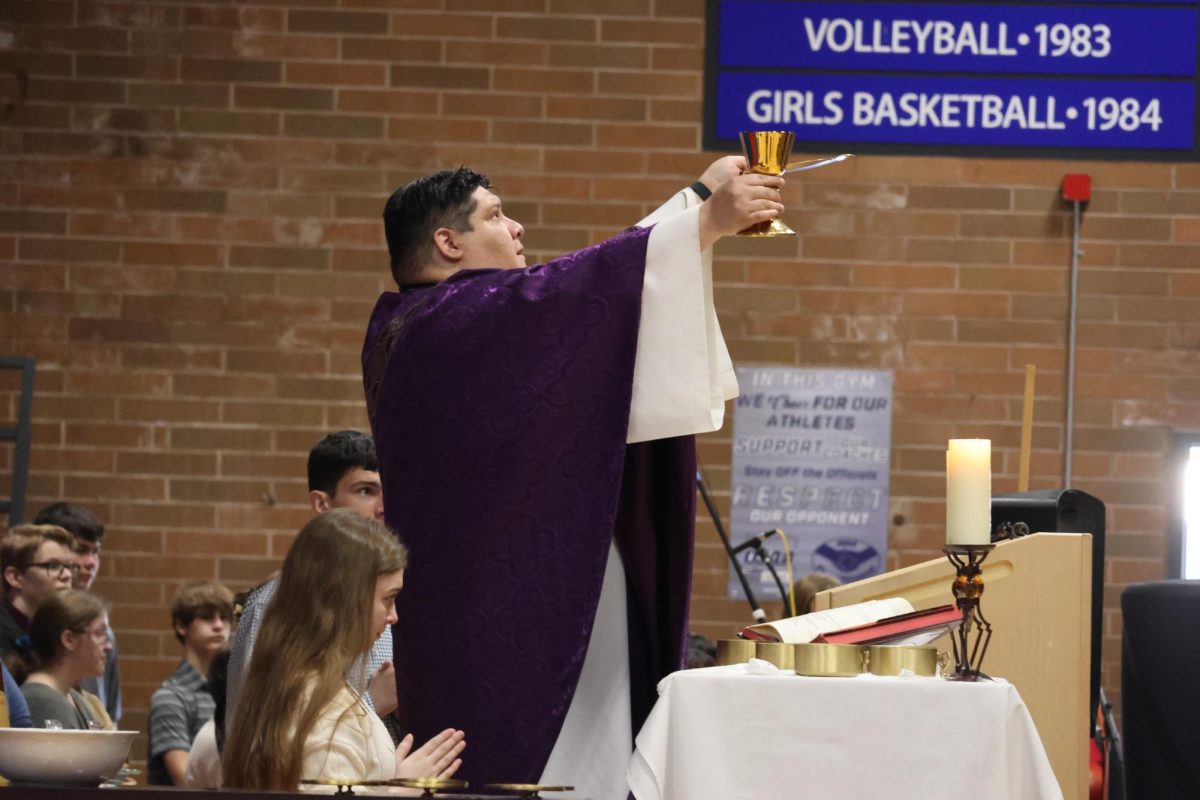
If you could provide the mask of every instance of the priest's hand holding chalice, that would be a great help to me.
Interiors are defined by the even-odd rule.
[[[748,174],[782,177],[786,173],[810,170],[836,163],[852,158],[853,154],[843,154],[829,158],[795,162],[789,162],[794,143],[794,133],[790,131],[754,131],[739,133]],[[757,237],[796,236],[793,230],[776,217],[756,224],[739,232],[738,236]]]
[[[737,234],[748,225],[769,224],[784,211],[781,194],[784,181],[781,176],[756,173],[747,169],[747,161],[740,156],[727,156],[716,160],[691,187],[704,201],[699,210],[699,227],[700,250],[707,250],[723,237]]]

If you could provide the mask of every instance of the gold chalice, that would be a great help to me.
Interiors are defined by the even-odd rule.
[[[781,176],[787,167],[794,142],[795,133],[788,131],[753,131],[739,133],[744,156],[750,173],[765,175]],[[738,233],[738,236],[759,238],[763,237],[796,236],[795,232],[777,218],[766,222],[758,223]]]
[[[745,158],[751,173],[780,176],[788,173],[807,171],[842,162],[855,156],[849,153],[823,158],[792,162],[788,161],[794,144],[794,133],[789,131],[759,131],[755,132],[743,132],[739,134]],[[796,236],[795,232],[777,218],[769,222],[759,223],[738,233],[738,236],[755,237]]]

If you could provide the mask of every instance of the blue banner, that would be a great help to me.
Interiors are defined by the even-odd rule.
[[[717,133],[722,138],[736,138],[740,130],[784,129],[797,131],[797,150],[803,150],[808,142],[906,142],[933,145],[982,145],[1034,147],[1192,149],[1195,117],[1195,89],[1191,83],[1026,79],[1018,82],[994,78],[758,73],[724,73],[718,82]]]
[[[787,536],[796,580],[812,572],[829,573],[846,583],[882,572],[886,568],[892,387],[891,371],[765,367],[738,367],[738,379],[742,392],[734,406],[730,533],[733,545],[776,527]],[[758,598],[779,598],[779,593],[761,555],[751,548],[738,555],[752,590]],[[763,541],[766,555],[785,581],[785,552],[777,535]],[[745,596],[731,566],[728,587],[729,597]]]
[[[728,0],[721,4],[719,62],[722,67],[791,68],[834,70],[897,70],[909,72],[937,72],[1066,75],[1193,76],[1197,68],[1197,30],[1200,14],[1196,7],[1091,7],[1075,5],[1003,5],[782,2],[771,0]]]
[[[912,152],[916,153],[1192,160],[1200,159],[1197,137],[1197,79],[1200,74],[1200,0],[1055,2],[901,2],[893,0],[818,3],[805,0],[708,0],[709,42],[706,58],[704,145],[710,149],[735,148],[740,130],[790,130],[796,133],[796,151]]]

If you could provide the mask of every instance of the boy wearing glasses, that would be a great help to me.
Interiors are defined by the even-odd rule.
[[[29,632],[30,621],[42,601],[52,594],[70,589],[73,577],[79,569],[74,556],[75,539],[66,529],[52,525],[20,525],[11,529],[0,544],[0,572],[3,576],[4,594],[0,609],[0,657],[7,662],[14,653],[27,651],[30,645]]]

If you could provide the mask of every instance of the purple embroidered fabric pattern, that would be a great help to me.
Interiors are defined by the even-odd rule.
[[[394,629],[400,710],[417,743],[448,726],[466,730],[468,746],[460,776],[472,780],[536,782],[544,768],[573,695],[588,644],[613,530],[627,570],[635,730],[648,713],[657,680],[680,665],[686,621],[694,511],[694,441],[689,437],[625,446],[648,230],[632,230],[598,245],[525,270],[473,270],[461,272],[437,286],[381,295],[369,326],[363,353],[364,383],[379,453],[387,522],[411,548],[411,562],[397,603],[400,621]]]

